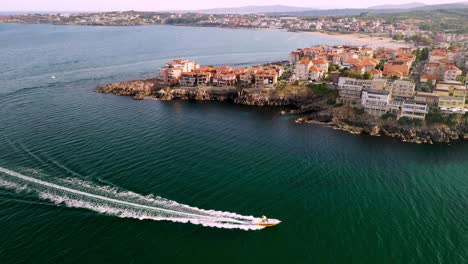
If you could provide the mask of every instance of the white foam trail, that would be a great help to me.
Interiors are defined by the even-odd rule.
[[[61,180],[62,184],[58,184],[27,176],[17,172],[4,168],[0,167],[0,172],[5,174],[17,181],[24,181],[23,184],[4,179],[0,179],[0,187],[14,189],[18,192],[22,191],[26,189],[37,193],[39,198],[70,207],[89,209],[101,213],[126,218],[145,219],[197,224],[210,227],[249,230],[262,229],[263,227],[252,224],[253,216],[244,216],[233,213],[210,210],[205,210],[193,207],[151,195],[145,196],[135,193],[105,186],[100,186],[74,178]]]

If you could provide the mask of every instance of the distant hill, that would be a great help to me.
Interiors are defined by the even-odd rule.
[[[397,13],[413,11],[428,11],[444,9],[457,9],[468,8],[468,2],[460,2],[456,3],[443,4],[431,5],[427,5],[419,6],[411,8],[409,3],[405,8],[405,5],[395,5],[393,9],[391,5],[384,6],[380,6],[380,10],[374,8],[379,8],[379,6],[369,8],[359,9],[339,9],[317,10],[312,10],[293,12],[282,12],[270,13],[270,15],[283,16],[346,16],[350,15],[351,16],[359,15],[363,13],[373,13],[378,14],[393,13]],[[411,4],[417,4],[416,2]],[[400,8],[403,6],[404,8]]]
[[[411,3],[403,4],[385,5],[374,6],[367,8],[370,9],[408,9],[417,8],[425,6],[427,6],[428,5],[420,2],[413,2]]]
[[[459,2],[455,3],[442,4],[432,5],[428,5],[415,8],[410,9],[412,10],[428,10],[447,9],[452,9],[463,8],[467,8],[468,6],[468,2]]]
[[[259,14],[270,13],[293,12],[298,12],[305,11],[314,10],[314,8],[308,7],[296,7],[280,5],[273,5],[269,6],[249,6],[239,7],[223,8],[219,8],[199,10],[194,11],[198,13],[217,14]]]

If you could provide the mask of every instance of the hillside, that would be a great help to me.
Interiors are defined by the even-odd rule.
[[[411,8],[408,8],[403,5],[396,5],[378,6],[369,8],[359,9],[354,9],[350,8],[340,9],[316,10],[312,10],[293,12],[280,12],[272,13],[269,15],[280,16],[338,16],[359,15],[365,13],[371,13],[380,14],[391,13],[391,14],[408,12],[413,11],[430,11],[444,9],[461,9],[468,8],[468,2],[460,2],[458,3],[445,4],[429,5],[419,6]]]
[[[199,10],[193,11],[198,13],[217,14],[255,14],[268,13],[295,12],[299,12],[312,10],[315,8],[307,7],[298,7],[279,5],[273,5],[269,6],[252,6],[224,8],[217,8],[211,9]]]

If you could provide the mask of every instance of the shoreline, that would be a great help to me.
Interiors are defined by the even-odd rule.
[[[44,23],[0,23],[4,25],[37,25],[41,24],[45,25],[64,26],[74,26],[97,27],[130,27],[153,26],[163,26],[186,27],[211,28],[245,30],[259,30],[283,32],[299,33],[302,34],[311,35],[347,42],[352,45],[356,45],[363,46],[367,45],[377,47],[393,48],[396,49],[402,47],[414,47],[414,44],[394,40],[389,37],[375,37],[362,33],[345,33],[326,31],[288,31],[287,29],[279,28],[246,27],[227,27],[219,26],[197,25],[183,25],[175,24],[171,25],[167,24],[149,24],[127,25],[105,25],[83,24],[66,24]]]
[[[349,33],[327,32],[311,32],[301,31],[301,32],[309,35],[313,35],[321,37],[325,37],[347,42],[350,42],[354,44],[363,46],[368,45],[376,47],[394,48],[407,47],[414,47],[414,45],[409,43],[394,40],[389,37],[381,37],[375,36],[377,37],[370,36],[366,34],[360,33]]]
[[[354,114],[345,107],[334,107],[327,104],[324,98],[313,94],[304,94],[297,97],[292,94],[280,95],[269,89],[240,89],[233,87],[216,87],[212,86],[186,87],[174,87],[169,90],[157,87],[153,79],[114,83],[97,87],[96,92],[132,97],[137,100],[151,100],[166,101],[181,100],[214,101],[261,107],[287,107],[291,110],[282,110],[278,115],[295,115],[295,123],[302,124],[317,124],[326,127],[347,132],[353,134],[357,134],[395,138],[402,142],[421,144],[449,144],[454,142],[468,140],[468,128],[463,125],[451,127],[445,125],[415,126],[402,125],[395,121],[380,121],[371,116]]]

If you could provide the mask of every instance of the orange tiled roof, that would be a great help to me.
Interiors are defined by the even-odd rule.
[[[448,70],[457,71],[461,71],[459,68],[454,65],[446,65],[446,71]]]
[[[312,61],[308,59],[301,59],[299,62],[299,64],[302,64],[307,65],[311,63]]]
[[[316,72],[321,70],[319,68],[315,66],[311,66],[309,69],[309,71],[313,71]]]
[[[429,79],[436,80],[437,78],[437,76],[429,74],[424,74],[419,78],[424,79]]]
[[[361,60],[360,60],[356,58],[349,58],[345,60],[344,63],[352,63],[356,64],[361,63]]]
[[[328,62],[327,60],[323,58],[320,58],[312,61],[314,62],[312,63],[317,64],[327,64]]]
[[[182,72],[181,75],[184,76],[196,76],[196,73],[194,72]]]
[[[389,75],[401,77],[405,75],[401,72],[396,70],[392,70],[394,71],[391,71]]]

